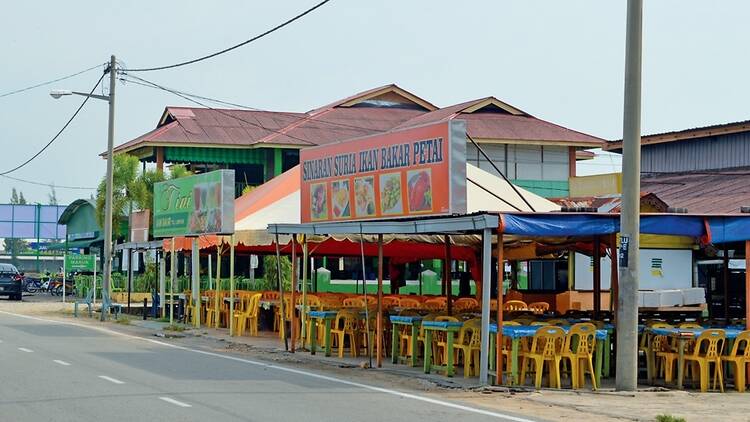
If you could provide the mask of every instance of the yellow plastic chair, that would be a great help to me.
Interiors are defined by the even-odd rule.
[[[421,307],[426,310],[431,311],[438,312],[446,310],[447,302],[438,298],[434,299],[429,299],[422,303]]]
[[[577,323],[570,327],[568,334],[566,336],[561,355],[563,359],[567,359],[570,364],[572,387],[575,389],[584,387],[585,383],[585,373],[588,371],[590,375],[593,391],[597,389],[595,373],[593,363],[593,354],[595,349],[596,335],[596,325],[589,323]]]
[[[459,359],[463,356],[463,367],[464,377],[474,376],[478,376],[479,372],[479,355],[481,348],[481,319],[472,319],[465,322],[459,331],[453,346],[455,357],[454,359],[455,365],[462,361]],[[438,347],[442,350],[443,356],[443,360],[447,362],[447,345],[444,343],[438,343]]]
[[[261,293],[257,293],[243,298],[243,305],[244,309],[241,311],[235,311],[234,317],[235,319],[235,324],[237,335],[242,336],[247,328],[249,328],[249,336],[257,336],[258,318],[260,306]]]
[[[722,361],[734,365],[734,383],[735,387],[738,392],[745,392],[747,382],[746,375],[746,368],[749,363],[750,365],[750,331],[742,331],[736,338],[733,346],[728,356],[721,356]]]
[[[346,308],[364,308],[366,305],[365,299],[357,297],[351,297],[353,298],[348,298],[344,299],[342,305]]]
[[[503,304],[503,310],[508,311],[519,311],[526,310],[528,309],[528,305],[524,302],[519,300],[509,300]]]
[[[721,392],[724,392],[723,383],[722,360],[721,358],[726,339],[724,330],[716,329],[708,329],[703,331],[696,341],[692,353],[684,355],[684,365],[691,364],[694,378],[698,377],[700,381],[700,386],[701,392],[707,392],[710,380],[710,365],[713,364],[715,368],[713,380],[712,389],[715,389],[717,381]]]
[[[453,310],[459,312],[467,311],[479,309],[480,307],[479,303],[476,299],[472,298],[460,298],[455,301],[452,305]]]
[[[399,307],[409,309],[420,309],[421,307],[421,302],[418,300],[414,298],[400,298],[399,301]]]
[[[546,320],[546,321],[548,325],[557,326],[566,326],[570,325],[570,322],[564,319],[548,319],[550,320]]]
[[[335,321],[333,328],[331,330],[331,335],[334,341],[334,346],[338,345],[338,354],[339,358],[343,358],[344,352],[345,340],[347,336],[349,337],[350,347],[350,354],[353,358],[358,356],[358,337],[360,336],[359,327],[358,313],[354,311],[345,309],[338,312]]]
[[[391,308],[399,306],[399,299],[398,297],[390,296],[384,296],[382,299],[382,305],[385,310],[391,309]]]
[[[205,321],[206,325],[210,327],[214,327],[216,323],[216,318],[218,318],[218,315],[216,311],[216,300],[224,300],[214,292],[213,294],[209,296],[209,300],[206,308],[206,312]],[[221,308],[219,305],[219,311]]]
[[[549,322],[541,320],[539,321],[531,321],[529,325],[534,326],[547,326],[551,325]]]
[[[528,305],[527,308],[532,311],[536,314],[543,314],[543,313],[548,311],[550,307],[549,303],[545,302],[533,302]]]
[[[524,383],[527,371],[532,364],[534,365],[533,370],[535,373],[535,388],[541,388],[542,378],[545,362],[548,366],[550,387],[561,388],[560,372],[561,352],[562,347],[566,334],[562,328],[553,326],[543,326],[536,331],[529,351],[524,351],[521,353],[522,359],[520,379],[522,384]]]

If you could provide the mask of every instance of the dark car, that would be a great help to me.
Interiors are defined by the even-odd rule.
[[[7,296],[12,300],[22,300],[22,288],[23,274],[18,271],[16,267],[10,264],[4,264],[0,263],[0,296]]]

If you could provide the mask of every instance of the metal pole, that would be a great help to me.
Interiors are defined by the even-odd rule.
[[[279,328],[281,336],[284,342],[285,350],[289,350],[288,342],[286,337],[285,320],[284,298],[283,293],[283,284],[281,266],[280,248],[278,232],[275,233],[275,238],[277,269],[277,275],[279,294],[279,307],[280,321]]]
[[[377,353],[376,364],[378,368],[382,368],[382,351],[381,349],[383,341],[383,310],[382,306],[383,294],[383,235],[378,233],[378,272],[377,301],[377,323],[376,327],[377,331]]]
[[[200,312],[201,298],[199,282],[199,275],[200,271],[199,266],[200,261],[199,254],[199,239],[196,237],[192,239],[191,258],[191,277],[192,281],[191,296],[191,302],[188,306],[192,306],[193,322],[194,327],[200,327]]]
[[[165,318],[166,316],[165,298],[166,294],[166,263],[165,254],[166,253],[162,252],[162,256],[159,262],[159,288],[161,311],[161,318]]]
[[[228,322],[229,331],[231,336],[233,336],[234,328],[234,304],[235,298],[234,294],[235,290],[235,281],[234,277],[235,263],[235,244],[234,233],[230,237],[230,270],[229,268],[230,276],[230,296]]]
[[[132,249],[128,249],[128,275],[127,298],[128,302],[127,307],[127,313],[130,314],[131,306],[130,302],[131,300],[132,278],[133,270],[133,256]]]
[[[610,241],[611,276],[610,277],[610,310],[615,321],[616,321],[617,306],[619,281],[618,282],[619,276],[617,268],[618,266],[618,262],[616,242],[617,235],[612,233]]]
[[[302,273],[302,309],[300,312],[301,323],[300,321],[301,330],[302,346],[304,348],[309,335],[306,328],[306,313],[308,312],[307,303],[307,285],[309,265],[308,252],[308,247],[305,234],[303,235],[302,246],[303,255],[302,266],[303,266]]]
[[[482,268],[482,296],[481,319],[481,328],[480,371],[479,381],[482,386],[488,384],[489,342],[490,308],[491,282],[491,229],[484,229],[482,236],[482,258],[481,262]],[[497,350],[497,354],[503,351]]]
[[[176,275],[176,269],[175,246],[175,238],[172,236],[170,248],[171,249],[170,258],[170,289],[169,312],[169,318],[170,326],[174,325],[174,286]]]
[[[623,145],[623,180],[621,222],[620,281],[618,303],[617,351],[616,360],[616,389],[623,391],[635,391],[637,387],[638,359],[638,300],[639,278],[640,168],[641,73],[642,21],[642,0],[627,0],[626,66],[625,71]]]
[[[451,252],[451,242],[449,234],[444,236],[445,247],[444,274],[445,292],[447,299],[447,309],[448,315],[452,315],[452,288],[451,265],[452,261]]]
[[[209,252],[208,257],[208,289],[211,290],[213,289],[212,272],[212,256]]]
[[[745,262],[746,266],[745,275],[745,304],[746,326],[746,330],[750,330],[750,241],[745,241]]]
[[[93,288],[93,293],[92,306],[96,306],[96,288],[97,284],[96,273],[96,254],[93,254],[94,258],[93,273],[93,284],[92,282]]]
[[[728,290],[729,284],[729,254],[728,245],[724,242],[723,249],[723,261],[722,284],[723,296],[724,318],[725,321],[728,325],[729,319],[729,294]]]
[[[496,385],[502,385],[503,365],[503,361],[502,346],[504,342],[502,329],[503,325],[503,313],[502,315],[503,302],[504,268],[503,232],[498,227],[497,242],[497,272],[498,274],[497,281],[496,318],[497,325],[496,342]]]
[[[297,258],[296,251],[297,245],[296,238],[296,234],[292,234],[292,240],[291,244],[292,248],[291,255],[291,277],[290,300],[290,307],[289,311],[290,315],[290,326],[291,348],[291,352],[295,354],[296,346],[296,315],[295,311],[296,301],[297,279]]]
[[[108,132],[107,166],[106,173],[106,187],[105,208],[103,249],[104,257],[104,271],[102,289],[108,292],[110,292],[112,252],[112,225],[113,179],[113,155],[114,133],[115,96],[116,78],[116,59],[114,54],[110,59],[109,71],[110,75],[109,99]],[[101,320],[104,321],[106,317],[106,312],[101,312]]]
[[[62,296],[62,303],[65,304],[66,300],[66,271],[67,273],[66,264],[67,249],[66,247],[65,253],[63,257],[63,271]]]
[[[594,319],[598,319],[601,311],[601,244],[599,236],[595,236],[593,240],[593,309],[594,307],[593,314]]]
[[[372,368],[372,347],[371,340],[372,338],[370,329],[369,310],[369,304],[367,300],[366,283],[366,270],[365,265],[364,242],[361,225],[360,227],[360,242],[361,258],[362,272],[364,300],[365,304],[365,327],[367,343],[368,365],[369,368]]]
[[[216,287],[214,295],[214,312],[215,320],[214,327],[219,329],[220,323],[220,302],[223,301],[221,291],[222,287],[221,282],[221,266],[222,256],[221,258],[223,244],[220,240],[217,247],[217,268],[216,283]]]

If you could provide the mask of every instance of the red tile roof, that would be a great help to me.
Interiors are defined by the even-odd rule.
[[[723,171],[719,173],[713,172],[682,174],[662,174],[642,177],[641,184],[642,189],[655,193],[672,207],[686,208],[690,214],[739,213],[742,206],[750,206],[750,171]]]

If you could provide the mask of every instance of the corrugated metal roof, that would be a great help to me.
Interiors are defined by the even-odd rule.
[[[622,198],[620,194],[583,197],[554,198],[550,200],[563,207],[572,208],[594,208],[601,213],[619,213],[621,209]],[[647,192],[643,191],[640,195],[641,199],[641,205],[650,205],[660,212],[666,212],[670,205],[653,192]]]
[[[641,184],[642,189],[655,193],[672,207],[686,208],[690,214],[724,214],[739,213],[742,206],[750,206],[750,171],[724,171],[719,173],[664,174],[647,176],[642,177]]]
[[[693,139],[714,136],[724,134],[750,131],[750,120],[743,120],[745,121],[730,122],[686,129],[663,132],[646,135],[642,135],[641,140],[641,145],[678,141],[686,139]],[[618,151],[622,150],[622,139],[608,141],[605,150]]]

